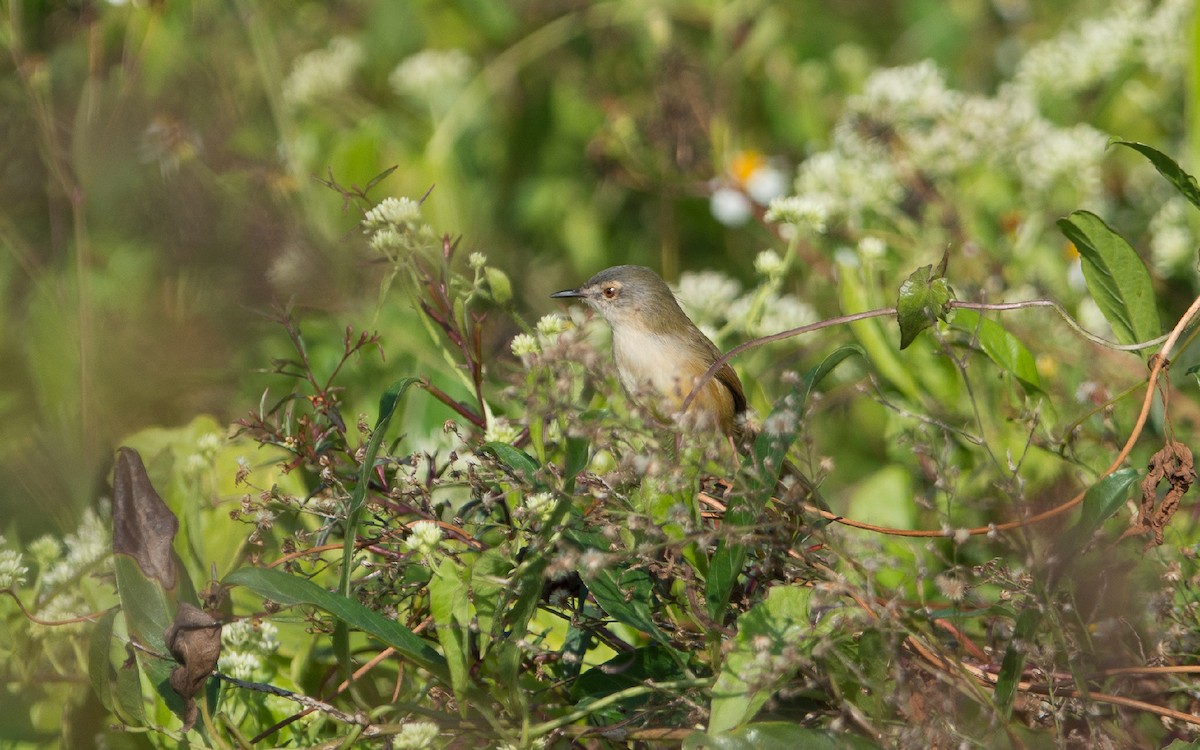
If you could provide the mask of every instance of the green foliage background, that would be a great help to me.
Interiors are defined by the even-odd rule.
[[[386,196],[423,197],[421,221],[460,240],[452,269],[467,309],[488,315],[480,337],[487,409],[516,423],[540,409],[558,417],[561,435],[531,436],[539,471],[571,464],[570,424],[541,400],[539,370],[511,354],[510,341],[555,307],[546,297],[618,262],[650,265],[674,282],[683,272],[716,269],[751,291],[750,312],[708,320],[723,349],[770,331],[764,312],[787,294],[806,301],[819,319],[895,304],[902,281],[949,252],[949,282],[959,300],[1055,299],[1089,325],[1087,291],[1055,221],[1079,208],[1092,211],[1127,238],[1150,268],[1157,314],[1168,331],[1195,296],[1196,211],[1188,209],[1168,227],[1192,243],[1189,257],[1165,256],[1163,207],[1175,194],[1142,157],[1126,149],[1095,150],[1094,161],[1030,188],[1030,177],[1063,150],[1027,151],[1054,138],[1091,143],[1077,126],[1153,146],[1196,172],[1195,50],[1175,65],[1156,63],[1152,28],[1139,43],[1123,41],[1131,25],[1171,4],[966,2],[513,2],[252,2],[79,3],[5,0],[0,33],[0,420],[3,533],[14,550],[77,531],[84,512],[106,495],[115,446],[139,447],[158,488],[183,523],[181,554],[197,584],[282,552],[269,530],[228,520],[247,488],[233,483],[239,468],[253,468],[253,487],[282,497],[313,492],[320,470],[289,443],[257,447],[244,436],[190,464],[197,441],[294,390],[271,363],[295,355],[278,310],[295,309],[312,371],[327,377],[344,358],[343,332],[378,331],[383,358],[370,346],[348,358],[337,378],[344,420],[374,423],[382,391],[399,377],[426,377],[456,401],[474,398],[453,352],[418,309],[419,287],[367,245],[362,212]],[[760,348],[735,361],[764,417],[792,390],[786,371],[806,372],[848,344],[860,348],[808,409],[793,457],[818,476],[836,512],[884,526],[957,529],[1018,517],[994,492],[1041,510],[1089,485],[1118,452],[1139,405],[1108,399],[1142,383],[1145,359],[1089,345],[1045,308],[939,324],[900,353],[895,327],[867,320]],[[998,605],[1000,591],[1041,603],[1059,601],[1024,578],[1039,559],[1053,572],[1053,530],[1006,541],[908,543],[847,532],[827,543],[852,570],[856,591],[944,611],[949,583],[970,578],[977,608]],[[737,165],[757,154],[787,175],[845,147],[851,134],[880,145],[903,190],[861,211],[833,215],[819,232],[798,219],[723,225],[709,208],[715,189],[741,185]],[[888,111],[886,97],[862,101],[879,71],[931,61],[950,91],[998,102],[1040,41],[1059,39],[1059,69],[1042,70],[1038,116],[1056,130],[1027,135],[1020,112],[967,165],[920,162],[914,136],[933,132],[926,112]],[[52,743],[55,711],[73,706],[95,732],[107,721],[72,663],[82,645],[49,646],[14,609],[5,612],[6,692],[26,715],[3,738]],[[1159,553],[1122,557],[1122,575],[1098,573],[1095,588],[1148,589],[1169,574],[1190,582],[1197,540],[1191,507],[1184,507]],[[389,438],[406,437],[390,457],[438,443],[445,420],[457,420],[469,446],[485,438],[443,402],[416,388],[401,403]],[[927,627],[932,615],[888,629],[863,626],[828,694],[892,684],[865,653],[895,654],[902,635]],[[1190,443],[1197,415],[1190,348],[1177,354],[1169,422],[1160,408],[1128,465],[1141,469],[1166,434]],[[1002,650],[1013,628],[1045,629],[1062,648],[1077,635],[1112,625],[1134,596],[1097,605],[1087,623],[1004,610],[997,633],[973,634]],[[284,619],[274,674],[303,689],[329,654],[305,660],[305,621]],[[808,593],[784,588],[739,619],[746,633],[803,625]],[[1195,602],[1184,584],[1158,619],[1177,626],[1159,658],[1194,656]],[[423,87],[418,69],[393,72],[425,50],[461,50],[462,69]],[[90,577],[47,583],[53,560],[30,557],[26,605]],[[755,697],[711,709],[728,728],[740,727],[772,693],[740,686]],[[628,408],[597,383],[574,384],[578,411]],[[249,702],[235,720],[259,728],[285,714]],[[1113,737],[1169,739],[1145,720],[1120,723]],[[113,604],[112,593],[86,582],[80,603],[95,612]],[[555,486],[543,476],[501,485],[513,498]],[[1074,87],[1070,76],[1106,55],[1119,63]],[[593,450],[591,468],[622,463],[618,445]],[[994,705],[982,699],[972,736],[985,737]],[[277,534],[316,530],[312,518],[282,522]],[[666,510],[634,496],[634,507],[660,523]],[[764,248],[783,258],[782,270],[755,267]],[[711,653],[718,686],[740,680]],[[1195,21],[1187,11],[1170,32],[1191,39]],[[694,687],[670,668],[654,663],[646,671]],[[363,201],[351,194],[394,165]],[[28,687],[50,673],[63,680],[34,694]],[[262,605],[247,594],[235,607],[242,615]],[[1178,698],[1194,688],[1173,682],[1161,691]],[[863,240],[883,243],[878,257],[861,253]],[[473,281],[466,257],[487,256]],[[431,571],[404,585],[440,585]],[[882,703],[869,718],[897,721]],[[1062,719],[1051,733],[1063,738],[1074,725]],[[299,471],[278,469],[294,450]],[[174,720],[159,704],[157,726]],[[316,726],[295,744],[323,737]]]

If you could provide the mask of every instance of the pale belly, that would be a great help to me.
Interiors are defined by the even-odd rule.
[[[677,339],[648,332],[626,332],[614,337],[613,351],[622,385],[631,396],[643,400],[644,404],[664,418],[677,418],[684,401],[711,362],[696,359],[696,353]],[[727,411],[732,418],[733,403],[724,386],[715,380],[710,380],[694,400],[688,415],[694,419],[711,416],[724,426]],[[656,399],[657,403],[645,403],[648,396]]]

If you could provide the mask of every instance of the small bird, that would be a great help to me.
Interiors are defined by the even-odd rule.
[[[635,399],[649,394],[657,397],[659,403],[645,404],[660,416],[677,418],[699,430],[717,428],[740,447],[744,436],[747,402],[741,382],[730,364],[724,364],[694,398],[686,415],[681,415],[683,403],[700,378],[722,354],[716,346],[681,309],[672,291],[659,275],[649,268],[632,265],[623,265],[604,269],[578,288],[554,293],[551,298],[578,298],[599,312],[611,327],[614,360],[622,386]]]
[[[578,298],[599,312],[611,326],[614,361],[623,387],[635,399],[651,393],[659,402],[647,404],[658,416],[675,418],[701,432],[717,427],[739,452],[746,452],[755,435],[746,423],[747,402],[741,382],[729,363],[723,364],[691,402],[688,414],[680,414],[683,404],[701,376],[722,356],[720,351],[682,310],[670,288],[655,271],[642,266],[622,265],[602,270],[579,288],[553,293],[552,298]],[[782,476],[791,477],[798,489],[822,510],[830,509],[814,483],[788,459],[781,466]]]

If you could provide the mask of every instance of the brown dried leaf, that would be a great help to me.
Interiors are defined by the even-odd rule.
[[[191,730],[199,716],[194,696],[199,693],[218,663],[221,647],[221,624],[207,613],[188,603],[182,603],[171,626],[164,634],[164,639],[171,653],[180,665],[173,670],[169,678],[170,686],[185,700],[184,731]]]
[[[138,451],[125,447],[120,447],[114,473],[113,522],[113,553],[130,555],[147,577],[155,578],[167,589],[174,588],[177,573],[172,553],[172,543],[179,526],[178,520],[166,505],[151,483]]]
[[[1197,478],[1192,451],[1188,447],[1176,441],[1170,441],[1152,456],[1148,466],[1148,472],[1142,484],[1142,498],[1137,523],[1122,536],[1153,534],[1154,540],[1146,544],[1146,549],[1164,544],[1164,530],[1176,511],[1182,498]],[[1169,487],[1161,502],[1156,505],[1158,485],[1165,480]]]

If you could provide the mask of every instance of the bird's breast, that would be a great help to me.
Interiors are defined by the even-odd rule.
[[[613,348],[614,358],[623,387],[634,397],[657,396],[659,402],[645,404],[664,418],[676,416],[696,382],[712,363],[712,359],[704,356],[680,337],[669,336],[645,330],[625,330],[618,332],[614,331]],[[699,416],[711,416],[723,429],[733,421],[733,399],[724,386],[712,378],[697,396],[689,410]]]

